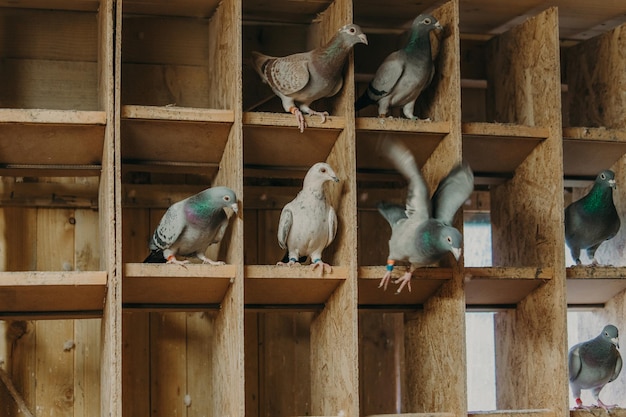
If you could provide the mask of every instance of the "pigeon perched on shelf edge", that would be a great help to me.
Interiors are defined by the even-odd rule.
[[[393,284],[400,284],[395,294],[399,294],[406,285],[411,292],[410,280],[416,268],[429,265],[439,261],[448,251],[458,260],[461,254],[462,234],[451,225],[456,212],[469,197],[473,189],[474,174],[468,164],[464,162],[454,167],[440,183],[432,198],[429,197],[429,190],[409,149],[399,140],[383,139],[381,143],[381,150],[397,169],[408,181],[408,193],[405,207],[393,204],[380,203],[378,207],[379,211],[392,227],[392,233],[389,243],[389,251],[386,272],[380,282],[379,287],[387,288],[396,261],[405,261],[410,263],[410,268],[403,276],[393,281]]]
[[[427,14],[423,14],[415,18],[410,29],[410,36],[406,44],[403,48],[388,55],[379,67],[368,87],[355,103],[355,110],[360,110],[370,105],[377,104],[379,117],[386,117],[390,107],[402,107],[404,116],[413,120],[418,119],[414,114],[415,102],[424,89],[431,83],[435,72],[435,68],[432,57],[430,34],[432,30],[444,30],[436,18]]]
[[[342,27],[327,44],[310,51],[279,57],[268,56],[258,52],[252,52],[252,62],[254,68],[264,82],[268,84],[276,95],[280,98],[284,109],[295,116],[301,133],[307,125],[302,114],[319,115],[323,124],[326,120],[327,112],[318,112],[309,107],[312,102],[321,98],[333,96],[339,92],[343,85],[343,77],[342,70],[351,48],[358,43],[368,44],[367,38],[358,25],[349,24]]]
[[[584,406],[580,397],[582,389],[591,390],[598,407],[609,410],[618,405],[606,405],[599,398],[599,394],[605,385],[613,381],[619,376],[622,366],[622,361],[619,351],[619,340],[618,329],[613,325],[606,325],[598,336],[593,339],[577,344],[570,349],[568,355],[569,380],[571,389],[577,405],[576,409],[590,409],[590,407]]]
[[[598,265],[595,255],[597,249],[603,242],[612,238],[617,234],[620,228],[621,222],[613,200],[613,190],[616,186],[615,175],[612,170],[606,170],[598,174],[590,191],[583,197],[567,206],[565,210],[565,239],[576,265],[582,265],[580,258],[581,249],[585,249],[594,266]]]
[[[224,208],[229,208],[238,213],[238,201],[234,191],[227,187],[219,186],[210,188],[171,205],[160,221],[149,242],[150,253],[143,263],[167,263],[184,265],[190,261],[186,260],[179,261],[177,255],[188,257],[195,256],[203,262],[213,265],[223,265],[224,262],[211,260],[205,254],[206,249],[211,245],[222,240],[229,222],[229,217]]]
[[[281,212],[277,235],[280,247],[287,250],[288,254],[287,262],[278,262],[278,265],[298,265],[309,256],[311,260],[311,269],[321,268],[321,273],[332,273],[332,267],[321,260],[322,252],[335,238],[338,223],[336,212],[327,200],[323,184],[328,181],[339,182],[334,170],[326,163],[321,162],[315,164],[310,168],[305,176],[302,189],[293,200],[285,205]]]

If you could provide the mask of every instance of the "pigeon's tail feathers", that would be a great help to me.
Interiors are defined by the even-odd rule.
[[[166,263],[166,260],[163,254],[163,250],[152,250],[150,253],[143,262],[144,263]]]
[[[444,179],[440,183],[432,198],[432,207],[433,217],[447,224],[451,224],[455,215],[458,210],[470,196],[474,188],[474,175],[468,163],[464,161],[460,164],[456,165]]]
[[[252,65],[255,70],[260,76],[263,80],[263,81],[267,83],[267,78],[265,74],[265,68],[271,57],[255,51],[251,52],[252,58]]]
[[[404,207],[396,204],[389,203],[382,201],[377,204],[378,210],[381,214],[388,222],[392,227],[401,219],[406,219],[407,215]]]
[[[366,107],[372,105],[376,103],[369,95],[367,90],[363,92],[363,94],[356,100],[355,105],[355,110],[357,111],[361,110]]]

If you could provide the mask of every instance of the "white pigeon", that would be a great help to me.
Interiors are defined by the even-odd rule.
[[[334,170],[326,163],[319,162],[313,165],[308,171],[304,179],[303,188],[293,200],[284,206],[280,217],[277,236],[280,247],[288,251],[288,262],[278,262],[279,265],[299,265],[300,258],[310,256],[312,268],[322,267],[322,272],[332,272],[332,267],[321,259],[322,251],[331,244],[335,237],[337,229],[337,216],[334,209],[327,200],[324,189],[324,183],[328,181],[339,182]]]

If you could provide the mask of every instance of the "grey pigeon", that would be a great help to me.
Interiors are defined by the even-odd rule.
[[[285,110],[295,115],[301,132],[306,126],[303,113],[311,115],[320,115],[323,124],[328,112],[317,112],[309,107],[313,101],[326,97],[331,97],[339,92],[343,84],[343,78],[342,69],[352,47],[358,43],[368,44],[367,38],[358,25],[349,24],[342,27],[327,44],[310,51],[282,57],[271,57],[258,52],[252,52],[253,66],[264,82],[268,84],[280,99]]]
[[[420,94],[432,81],[435,69],[432,57],[430,35],[431,30],[443,30],[442,26],[434,17],[427,14],[423,14],[415,18],[411,27],[409,40],[403,48],[390,54],[383,62],[377,70],[373,79],[366,90],[354,104],[357,111],[371,104],[378,104],[379,117],[386,117],[390,107],[402,107],[404,116],[410,119],[418,119],[414,114],[415,102]]]
[[[461,252],[462,234],[451,225],[456,212],[469,197],[473,189],[473,173],[469,165],[465,162],[454,167],[440,183],[432,198],[429,198],[429,190],[410,151],[401,141],[386,139],[381,142],[381,151],[389,158],[396,168],[408,181],[408,195],[405,207],[380,202],[378,209],[392,227],[392,233],[389,243],[389,252],[386,272],[379,285],[386,290],[395,261],[408,261],[411,265],[409,270],[393,283],[402,283],[395,293],[400,293],[406,284],[411,292],[410,282],[412,274],[417,267],[431,264],[440,260],[446,253],[451,252],[458,261]]]
[[[195,256],[205,263],[216,265],[224,264],[224,262],[210,260],[205,254],[206,249],[212,244],[220,242],[224,235],[229,222],[229,217],[224,209],[228,207],[237,213],[238,209],[236,193],[228,187],[217,186],[207,189],[197,194],[175,203],[168,208],[150,239],[149,246],[151,252],[143,262],[148,263],[165,263],[184,264],[189,261],[178,261],[175,255],[186,256]]]
[[[589,408],[584,406],[580,397],[581,389],[590,389],[598,406],[607,410],[615,407],[617,405],[605,405],[599,398],[599,393],[606,384],[613,381],[618,377],[622,367],[622,361],[619,351],[618,329],[613,325],[606,325],[598,336],[593,339],[577,344],[570,349],[568,356],[570,386],[578,408]]]
[[[586,249],[588,257],[592,259],[592,266],[599,264],[595,258],[595,252],[603,242],[612,238],[618,233],[621,222],[613,201],[613,190],[616,186],[615,175],[612,170],[605,170],[598,175],[592,188],[587,195],[569,205],[565,210],[565,240],[570,249],[571,255],[577,265],[581,265],[580,250]]]
[[[280,247],[288,251],[288,262],[279,262],[278,265],[299,265],[303,257],[310,256],[313,270],[321,265],[322,273],[332,271],[332,267],[321,260],[322,251],[334,240],[337,229],[337,217],[334,209],[327,200],[324,189],[324,183],[328,181],[339,181],[333,169],[326,163],[316,163],[308,171],[304,179],[303,188],[293,200],[284,206],[281,212],[277,234]]]

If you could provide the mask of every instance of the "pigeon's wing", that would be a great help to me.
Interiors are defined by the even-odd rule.
[[[570,383],[571,382],[575,381],[580,373],[582,368],[582,363],[580,355],[580,350],[579,346],[575,346],[569,351],[568,356],[569,378]]]
[[[293,220],[293,216],[291,211],[286,205],[281,212],[279,222],[277,235],[279,244],[282,249],[287,249],[287,240],[292,224]]]
[[[301,90],[309,83],[310,75],[308,67],[309,60],[307,53],[302,53],[281,58],[277,58],[268,62],[265,69],[265,74],[271,86],[285,95],[289,95],[297,92]]]
[[[407,218],[405,207],[395,204],[384,202],[380,202],[377,206],[378,210],[389,223],[393,227],[399,220]]]
[[[432,198],[432,203],[433,217],[447,224],[451,224],[455,214],[461,206],[469,197],[474,187],[474,178],[473,173],[469,165],[465,161],[461,164],[455,166],[445,178],[440,183]]]
[[[215,215],[214,213],[217,230],[213,239],[211,243],[213,244],[221,242],[224,236],[229,223],[228,222],[229,219],[224,210],[224,208],[218,211]]]
[[[622,359],[618,351],[617,353],[617,359],[616,364],[613,375],[612,376],[609,382],[616,380],[620,373],[622,368]]]
[[[428,188],[418,168],[412,153],[401,141],[384,138],[380,144],[381,150],[394,165],[399,172],[408,180],[408,192],[406,204],[406,213],[407,217],[412,217],[416,220],[426,221],[430,216],[430,205]]]
[[[331,206],[328,211],[328,240],[325,247],[328,247],[335,239],[336,234],[337,236],[337,213],[335,213],[335,209]]]
[[[184,211],[184,203],[186,200],[171,205],[162,218],[153,235],[150,244],[151,249],[166,249],[176,242],[176,241],[186,227],[186,221]]]
[[[399,50],[389,55],[378,68],[369,88],[369,94],[376,100],[389,94],[404,72],[405,64],[404,56]]]

